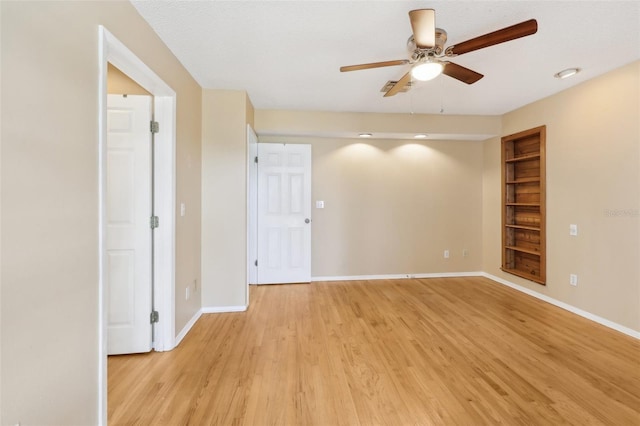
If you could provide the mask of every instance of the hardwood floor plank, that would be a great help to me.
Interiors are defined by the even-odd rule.
[[[640,341],[483,278],[463,278],[334,282],[320,282],[309,285],[251,286],[251,306],[246,313],[204,314],[176,350],[164,353],[109,357],[108,417],[110,425],[470,425],[561,425],[631,425],[640,424]]]

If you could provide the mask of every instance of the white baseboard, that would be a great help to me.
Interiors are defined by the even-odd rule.
[[[241,305],[243,306],[232,306],[210,307],[203,307],[201,310],[202,313],[224,313],[239,312],[243,312],[247,310],[247,306],[245,305]]]
[[[483,272],[445,272],[441,273],[428,273],[406,274],[371,275],[347,276],[328,276],[312,277],[311,282],[330,281],[343,281],[366,280],[377,280],[400,279],[429,278],[463,277],[478,276],[482,276]]]
[[[483,272],[480,275],[524,293],[563,309],[600,324],[640,340],[640,332],[624,326],[573,306],[535,291],[490,274]]]
[[[200,317],[202,314],[202,310],[198,310],[194,315],[183,328],[180,333],[176,336],[173,348],[177,347],[190,330]]]

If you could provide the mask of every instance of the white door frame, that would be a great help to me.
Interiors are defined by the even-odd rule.
[[[160,123],[160,132],[155,134],[155,211],[160,220],[160,225],[155,231],[154,254],[155,259],[154,268],[155,281],[154,285],[155,307],[160,313],[160,320],[155,327],[154,350],[165,351],[173,349],[175,342],[175,185],[175,147],[176,93],[132,52],[104,27],[99,25],[99,114],[98,118],[99,132],[98,138],[99,202],[99,255],[98,328],[99,344],[98,397],[99,425],[107,425],[107,297],[105,285],[106,259],[106,173],[107,113],[107,75],[108,63],[111,63],[154,96],[154,119]]]

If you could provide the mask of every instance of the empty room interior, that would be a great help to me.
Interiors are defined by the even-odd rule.
[[[636,1],[137,1],[1,1],[0,6],[1,79],[0,224],[0,425],[425,425],[640,424],[640,3]]]

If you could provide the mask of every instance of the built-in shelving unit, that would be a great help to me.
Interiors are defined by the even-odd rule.
[[[502,137],[502,270],[544,285],[546,280],[545,189],[545,149],[546,127],[542,126],[511,135]]]

